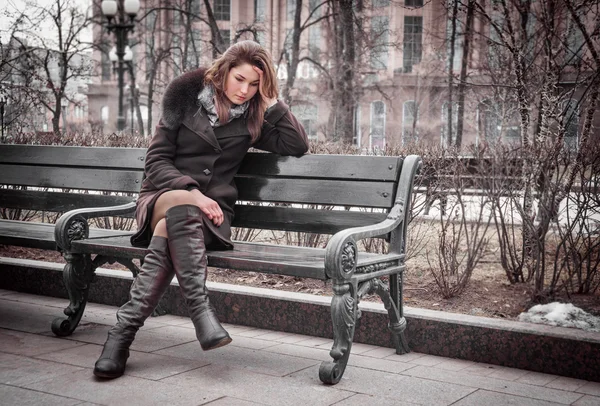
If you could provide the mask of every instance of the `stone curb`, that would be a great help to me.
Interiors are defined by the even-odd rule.
[[[498,365],[600,382],[600,334],[580,330],[414,308],[405,308],[405,316],[408,322],[406,334],[410,348],[416,352]],[[211,299],[222,322],[326,338],[332,338],[330,307],[330,297],[210,282]],[[62,280],[62,264],[20,259],[0,258],[0,288],[41,295],[68,298]],[[379,346],[393,348],[392,338],[387,326],[387,313],[381,303],[364,302],[360,305],[362,316],[357,325],[354,341]],[[90,302],[119,306],[127,300],[132,277],[131,273],[99,268],[89,292]],[[168,313],[186,317],[187,311],[175,280],[160,303]]]

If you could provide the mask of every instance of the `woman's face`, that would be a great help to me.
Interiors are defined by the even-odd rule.
[[[232,68],[231,68],[227,76],[225,87],[225,93],[228,99],[234,104],[239,105],[249,100],[258,92],[259,84],[259,74],[254,70],[252,65],[245,63]]]

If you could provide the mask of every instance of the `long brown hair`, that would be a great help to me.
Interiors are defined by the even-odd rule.
[[[227,76],[232,68],[247,63],[257,67],[263,71],[263,84],[264,96],[270,99],[278,97],[278,90],[275,71],[269,52],[258,43],[250,40],[245,40],[232,45],[213,64],[207,71],[204,79],[205,83],[213,85],[215,92],[217,113],[220,122],[224,123],[228,121],[231,104],[225,93],[225,88]],[[248,128],[253,143],[259,137],[264,118],[264,113],[267,107],[259,90],[249,101],[248,116]]]

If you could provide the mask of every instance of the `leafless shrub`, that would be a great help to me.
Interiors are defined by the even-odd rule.
[[[425,252],[434,279],[442,296],[448,298],[461,294],[467,286],[474,270],[484,253],[488,243],[487,232],[491,222],[489,214],[489,205],[484,196],[476,196],[470,189],[473,184],[474,176],[471,172],[471,161],[455,154],[447,157],[441,162],[442,168],[435,168],[438,175],[435,180],[438,184],[440,192],[447,196],[446,200],[448,216],[445,215],[446,211],[440,209],[439,213],[438,250]]]

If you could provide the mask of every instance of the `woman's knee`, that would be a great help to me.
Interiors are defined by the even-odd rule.
[[[163,237],[168,238],[168,234],[165,219],[163,218],[158,221],[155,226],[154,229],[153,235],[155,236],[159,236]]]
[[[158,198],[154,206],[151,222],[153,229],[157,226],[158,222],[165,217],[166,212],[172,207],[180,205],[190,204],[195,205],[196,201],[191,192],[184,190],[173,190],[164,193]]]

